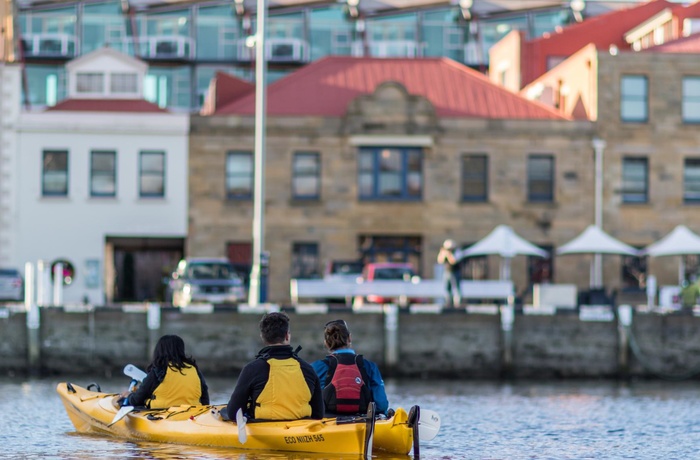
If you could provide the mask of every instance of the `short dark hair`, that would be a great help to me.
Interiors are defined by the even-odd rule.
[[[289,318],[287,314],[283,312],[272,312],[264,315],[263,316],[259,324],[261,335],[264,342],[268,344],[280,344],[286,339],[286,335],[289,331]]]

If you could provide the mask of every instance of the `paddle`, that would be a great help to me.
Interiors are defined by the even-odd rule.
[[[137,367],[131,364],[127,364],[123,370],[124,374],[132,378],[129,388],[129,392],[133,391],[136,385],[144,380],[147,374],[141,370]],[[119,410],[111,422],[108,426],[109,428],[127,415],[135,409],[134,406],[122,406]]]
[[[111,422],[108,426],[109,427],[110,427],[126,416],[128,414],[134,410],[136,408],[133,406],[124,406],[119,409],[119,410]]]
[[[247,441],[247,433],[245,427],[247,419],[243,414],[242,410],[240,407],[236,413],[236,422],[238,430],[238,439],[241,444],[245,444]]]
[[[123,373],[134,380],[138,382],[142,382],[147,375],[145,372],[132,364],[127,364],[124,368]]]
[[[429,441],[435,438],[439,431],[441,426],[441,420],[439,414],[436,412],[431,410],[420,408],[420,416],[418,424],[419,426],[418,432],[420,441]]]
[[[365,447],[365,459],[370,460],[372,457],[373,439],[376,419],[375,421],[376,406],[374,402],[369,402],[366,418]]]
[[[134,406],[122,406],[118,411],[108,427],[110,427],[126,416],[126,415],[134,410]],[[136,379],[132,379],[131,383],[129,387],[129,392],[132,392],[136,385],[138,383]]]

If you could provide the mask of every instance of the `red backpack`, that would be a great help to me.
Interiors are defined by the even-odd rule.
[[[328,369],[326,380],[327,384],[323,390],[324,403],[327,411],[338,414],[363,414],[367,412],[368,405],[372,400],[372,395],[368,384],[369,379],[364,368],[363,356],[350,353],[329,354],[326,358]]]

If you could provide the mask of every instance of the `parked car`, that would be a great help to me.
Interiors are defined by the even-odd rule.
[[[323,278],[325,282],[334,283],[357,283],[361,277],[364,264],[361,260],[331,260],[326,265]],[[338,303],[347,305],[348,307],[352,305],[352,296],[347,296],[339,295],[336,297],[328,297],[323,300],[327,303]]]
[[[369,263],[364,267],[362,275],[362,281],[365,282],[391,280],[399,280],[407,282],[412,282],[419,279],[411,263],[397,263],[385,262],[383,263]],[[355,306],[360,306],[364,303],[375,303],[379,304],[392,303],[397,303],[402,304],[423,302],[425,299],[401,299],[376,295],[368,295],[364,297],[355,297],[353,304]]]
[[[363,262],[360,260],[332,260],[327,263],[324,273],[324,280],[333,281],[333,280],[354,281],[361,277],[364,266]]]
[[[24,286],[23,279],[18,269],[0,268],[0,300],[21,301],[24,299]]]
[[[246,300],[246,291],[243,282],[228,259],[222,258],[201,258],[194,257],[181,260],[178,265],[170,280],[169,286],[172,291],[172,305],[179,307],[185,307],[192,303],[200,302],[213,303],[237,303]]]

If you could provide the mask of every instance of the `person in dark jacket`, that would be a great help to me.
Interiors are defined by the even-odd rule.
[[[311,365],[297,356],[290,343],[289,317],[283,312],[273,312],[264,315],[259,324],[261,338],[265,346],[259,352],[255,360],[247,364],[242,370],[227,406],[228,417],[234,419],[238,410],[242,409],[245,416],[249,418],[269,420],[291,420],[304,418],[321,419],[324,414],[322,392],[319,380]]]
[[[210,403],[208,391],[208,387],[193,358],[185,354],[185,345],[183,339],[176,335],[165,335],[160,338],[155,347],[151,364],[147,368],[147,375],[134,392],[125,392],[121,394],[118,403],[122,406],[145,406],[149,408],[166,408],[181,405],[206,405]]]
[[[327,323],[324,330],[324,343],[330,354],[323,359],[315,361],[312,365],[319,378],[323,390],[324,402],[327,411],[334,414],[345,413],[365,413],[368,402],[375,401],[377,413],[386,415],[389,410],[389,404],[381,374],[376,364],[356,354],[352,347],[352,338],[347,323],[343,320],[335,320]],[[343,378],[335,378],[339,372],[344,372]]]

